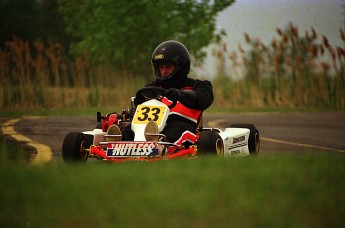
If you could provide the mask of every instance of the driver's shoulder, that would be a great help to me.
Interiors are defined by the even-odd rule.
[[[188,87],[192,87],[195,88],[202,85],[206,85],[211,84],[211,82],[207,80],[203,80],[199,79],[188,78],[184,84],[184,86]]]

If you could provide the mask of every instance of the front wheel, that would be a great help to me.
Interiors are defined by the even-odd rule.
[[[248,141],[248,147],[250,155],[256,155],[259,153],[260,147],[260,137],[259,132],[256,127],[252,124],[244,124],[238,123],[240,124],[234,124],[230,125],[230,127],[237,128],[246,128],[250,130],[250,133]]]
[[[222,138],[220,136],[218,131],[214,130],[209,130],[211,131],[204,131],[201,133],[199,138],[197,142],[197,149],[199,154],[211,155],[224,156],[224,146]]]
[[[62,156],[64,161],[67,162],[73,162],[86,161],[88,157],[88,145],[87,140],[84,134],[79,132],[70,132],[65,136],[62,147]]]

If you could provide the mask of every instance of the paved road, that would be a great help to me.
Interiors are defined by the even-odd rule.
[[[269,154],[296,153],[310,152],[319,153],[329,152],[334,153],[342,153],[345,155],[345,112],[337,113],[252,113],[226,114],[214,114],[206,113],[204,119],[205,127],[217,127],[222,129],[233,123],[252,123],[258,128],[261,138],[261,147],[260,154],[265,155]],[[17,132],[26,136],[36,142],[47,145],[52,149],[53,155],[53,160],[61,160],[61,147],[64,137],[68,132],[75,131],[80,131],[91,130],[97,125],[95,116],[90,116],[86,117],[42,117],[40,118],[26,117],[15,123],[14,128]]]

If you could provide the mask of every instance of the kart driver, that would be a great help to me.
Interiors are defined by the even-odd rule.
[[[177,104],[170,108],[171,112],[167,120],[167,124],[161,133],[167,137],[167,141],[173,143],[180,145],[189,141],[189,142],[194,143],[196,136],[195,137],[198,122],[202,112],[208,108],[212,103],[214,98],[212,85],[210,81],[206,80],[193,79],[188,77],[191,63],[189,53],[187,49],[181,42],[170,40],[159,44],[153,52],[151,62],[153,67],[153,71],[156,79],[146,86],[151,86],[160,87],[167,90],[162,95],[163,97],[162,102],[167,104],[168,106],[174,103]],[[122,130],[122,140],[134,140],[134,133],[128,128]],[[135,100],[136,105],[142,103],[144,100],[137,98]]]

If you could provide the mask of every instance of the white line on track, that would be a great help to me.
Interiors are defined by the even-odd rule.
[[[25,136],[18,133],[14,130],[14,124],[21,120],[19,119],[13,119],[8,121],[2,125],[2,130],[3,134],[7,135],[13,138],[17,141],[19,142],[23,142],[30,146],[35,148],[37,152],[37,154],[33,160],[32,159],[31,164],[43,164],[48,162],[53,159],[52,158],[52,152],[51,148],[43,144],[38,143]]]
[[[334,149],[336,148],[331,148],[320,146],[308,144],[299,143],[293,142],[282,140],[274,139],[270,138],[260,137],[261,140],[266,141],[267,141],[275,143],[285,144],[304,147],[311,148],[313,148],[327,150],[335,151],[343,153],[345,153],[345,151],[344,150]]]
[[[306,144],[293,142],[282,140],[270,138],[262,137],[260,137],[260,140],[265,141],[276,143],[291,145],[303,147],[309,148],[313,148],[327,150],[334,151],[338,152],[345,153],[345,150],[343,150],[332,148],[320,146],[310,144]],[[208,125],[211,127],[216,128],[220,128],[219,125],[220,123],[228,121],[225,119],[219,119],[217,120],[216,120],[208,122]]]

